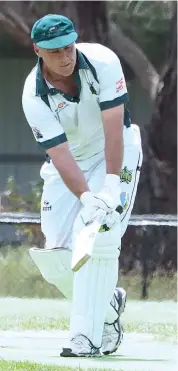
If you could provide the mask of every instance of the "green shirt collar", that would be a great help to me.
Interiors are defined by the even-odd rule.
[[[59,91],[57,89],[53,89],[49,88],[42,74],[42,59],[40,58],[39,57],[37,65],[36,80],[36,94],[37,96],[41,96],[49,94],[55,94]],[[77,50],[77,60],[75,68],[73,73],[76,74],[81,69],[89,69],[89,67],[86,61],[84,56],[81,52]]]

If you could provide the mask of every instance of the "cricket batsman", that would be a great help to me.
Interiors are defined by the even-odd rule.
[[[142,162],[142,148],[139,128],[132,124],[127,107],[128,95],[125,80],[119,59],[113,51],[102,45],[93,43],[76,43],[78,35],[71,20],[61,15],[49,14],[38,20],[32,28],[31,37],[38,62],[26,79],[22,99],[23,110],[37,142],[46,152],[46,160],[41,169],[40,174],[44,182],[41,204],[41,228],[45,238],[44,249],[32,248],[29,253],[45,279],[56,286],[65,297],[72,300],[69,346],[62,350],[61,357],[95,357],[110,354],[116,351],[123,337],[123,329],[119,319],[125,308],[126,294],[124,289],[116,287],[118,279],[118,259],[121,247],[121,239],[126,230],[134,203]],[[86,237],[86,231],[100,219],[97,233],[88,233],[88,239],[80,239],[81,233]],[[91,254],[87,254],[88,241],[92,241]],[[71,269],[74,255],[77,269]]]

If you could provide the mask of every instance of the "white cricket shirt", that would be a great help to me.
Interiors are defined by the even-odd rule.
[[[103,124],[101,118],[101,111],[123,104],[125,104],[125,111],[124,124],[126,128],[131,125],[129,113],[126,107],[128,100],[128,95],[125,80],[119,59],[114,52],[100,44],[84,43],[76,44],[77,52],[77,61],[74,73],[74,78],[78,87],[78,96],[74,97],[59,90],[51,86],[43,77],[41,73],[41,59],[28,76],[25,82],[22,99],[23,110],[37,142],[46,150],[66,141],[68,141],[69,147],[76,161],[84,161],[101,152],[104,150],[104,137]],[[48,157],[48,163],[45,164],[45,171],[50,174],[58,172]]]

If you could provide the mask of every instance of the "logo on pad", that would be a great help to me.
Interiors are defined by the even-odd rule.
[[[120,174],[120,181],[122,182],[126,182],[128,185],[132,180],[132,174],[133,170],[129,170],[126,165],[121,171]]]

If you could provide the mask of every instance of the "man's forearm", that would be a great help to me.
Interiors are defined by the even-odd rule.
[[[49,150],[48,152],[52,158],[52,161],[54,165],[58,171],[63,180],[66,185],[71,191],[74,194],[79,198],[83,192],[89,191],[89,188],[83,173],[76,162],[71,153],[68,149],[64,148],[57,153],[55,155],[53,152],[52,156]]]
[[[106,168],[106,173],[109,174],[114,174],[119,175],[121,170],[123,158],[123,140],[122,135],[118,138],[117,139],[117,134],[116,137],[112,138],[113,137],[107,138],[106,137],[105,144],[105,148]]]
[[[74,194],[79,198],[83,192],[88,191],[89,189],[84,176],[81,170],[78,166],[75,160],[70,153],[67,157],[66,154],[62,155],[61,156],[61,163],[57,165],[57,169],[64,182],[66,185],[71,191]]]
[[[102,114],[103,123],[105,138],[105,148],[106,170],[106,174],[114,174],[119,175],[121,170],[123,158],[123,126],[124,110],[124,106],[122,105],[117,107],[103,111]]]

